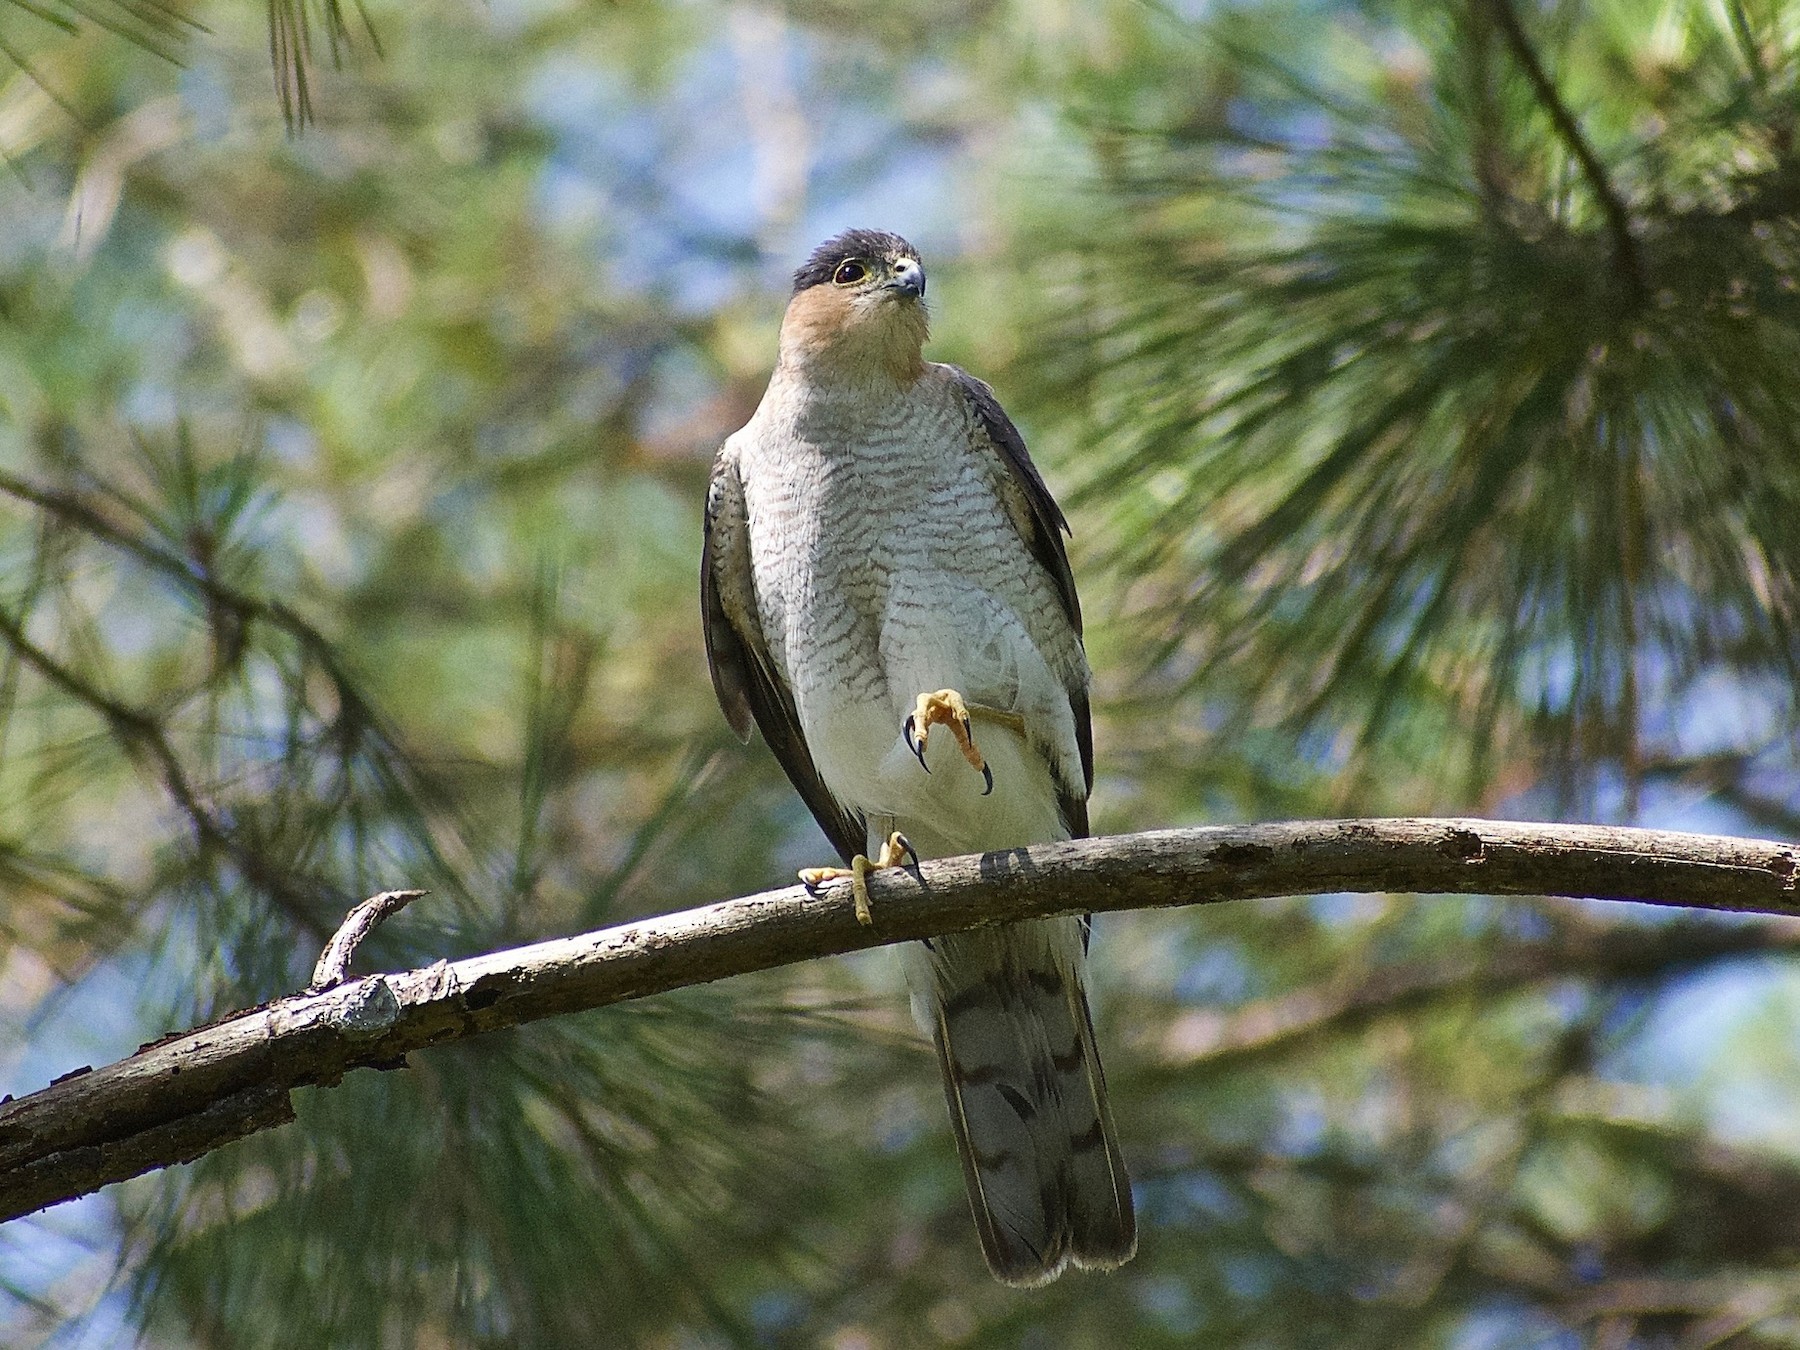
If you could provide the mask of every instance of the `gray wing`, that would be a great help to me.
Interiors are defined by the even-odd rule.
[[[701,600],[706,652],[713,685],[722,710],[740,740],[748,741],[752,719],[831,843],[846,862],[866,848],[866,825],[831,794],[819,775],[804,737],[790,690],[777,674],[763,635],[756,604],[744,498],[735,463],[722,451],[715,461],[708,489],[701,573]]]
[[[1079,603],[1063,537],[1069,530],[1068,523],[1031,459],[1021,435],[1000,404],[991,387],[958,367],[949,366],[1007,471],[1027,502],[1029,520],[1015,522],[1031,555],[1050,577],[1069,621],[1078,637],[1083,629]],[[1086,788],[1091,791],[1093,779],[1093,753],[1089,698],[1085,687],[1068,687]],[[1086,800],[1059,791],[1059,805],[1074,838],[1088,836]]]

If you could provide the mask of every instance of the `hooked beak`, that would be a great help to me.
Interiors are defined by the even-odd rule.
[[[923,298],[927,279],[922,265],[917,259],[901,258],[894,262],[885,289],[896,290],[916,298]]]

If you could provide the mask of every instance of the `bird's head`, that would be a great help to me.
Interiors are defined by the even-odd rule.
[[[927,335],[924,270],[917,250],[899,235],[853,228],[818,246],[795,275],[795,288],[781,328],[781,361],[810,373],[859,380],[885,376],[909,384],[922,370],[921,349]]]

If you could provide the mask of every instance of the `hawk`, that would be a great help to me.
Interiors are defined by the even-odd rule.
[[[757,412],[721,448],[709,478],[701,598],[709,666],[723,712],[742,740],[754,721],[846,866],[803,870],[808,886],[847,876],[861,921],[871,922],[865,873],[912,858],[958,855],[1086,835],[1093,748],[1079,605],[1062,537],[1069,527],[990,387],[955,366],[924,361],[926,275],[917,250],[895,234],[853,229],[822,244],[799,269],[781,327],[778,363]],[[1113,1268],[1135,1253],[1135,1219],[1084,988],[1087,922],[1062,918],[991,927],[925,941],[905,953],[916,1015],[934,1042],[976,1226],[990,1271],[1005,1283],[1036,1286],[1070,1265]]]

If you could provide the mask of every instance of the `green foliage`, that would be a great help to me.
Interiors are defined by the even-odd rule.
[[[741,1244],[793,1244],[798,1200],[809,1189],[796,1138],[752,1079],[750,1050],[778,1039],[780,1015],[762,1019],[715,999],[689,998],[544,1027],[442,1056],[407,1071],[401,1081],[357,1081],[307,1098],[297,1140],[258,1137],[236,1158],[207,1159],[130,1220],[145,1245],[138,1298],[176,1330],[194,1327],[221,1344],[393,1344],[431,1335],[493,1345],[637,1343],[652,1336],[671,1314],[717,1323],[733,1340],[749,1339],[740,1314],[723,1301],[712,1276]],[[763,1198],[760,1208],[732,1205],[739,1194]],[[387,1296],[371,1311],[366,1301],[372,1290]]]
[[[771,363],[786,266],[839,224],[900,228],[930,255],[937,354],[994,380],[1070,509],[1098,686],[1098,827],[1462,806],[1800,834],[1795,92],[1800,10],[1790,4],[1268,4],[1192,17],[1162,6],[503,5],[350,8],[287,2],[198,13],[93,6],[0,12],[0,157],[0,946],[0,1067],[12,1092],[204,1016],[297,988],[345,908],[390,885],[431,889],[368,943],[363,968],[419,964],[775,885],[825,847],[766,752],[733,743],[704,677],[694,582],[706,461],[755,404]],[[296,1095],[296,1124],[0,1231],[0,1339],[24,1345],[976,1346],[1793,1345],[1800,1184],[1791,931],[1591,906],[1329,897],[1102,921],[1095,944],[1098,1021],[1144,1229],[1132,1266],[1021,1296],[981,1270],[933,1069],[886,956],[819,964],[505,1034]]]
[[[1466,772],[1465,793],[1491,779],[1493,742],[1527,732],[1573,778],[1621,765],[1632,781],[1672,737],[1659,714],[1722,673],[1783,705],[1763,743],[1792,737],[1800,607],[1800,492],[1791,371],[1800,332],[1791,201],[1795,53],[1778,12],[1676,4],[1652,24],[1618,11],[1555,49],[1560,93],[1531,87],[1544,61],[1504,8],[1473,4],[1382,22],[1285,23],[1304,38],[1276,54],[1265,17],[1223,22],[1193,57],[1229,68],[1228,103],[1214,88],[1151,121],[1108,107],[1096,114],[1097,188],[1123,208],[1051,261],[1073,279],[1050,376],[1089,438],[1078,501],[1106,502],[1118,525],[1106,557],[1139,588],[1141,612],[1168,635],[1143,661],[1163,683],[1210,693],[1229,684],[1257,715],[1305,728],[1357,727],[1363,745],[1391,731],[1412,758],[1438,753]]]

